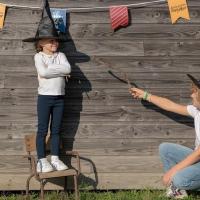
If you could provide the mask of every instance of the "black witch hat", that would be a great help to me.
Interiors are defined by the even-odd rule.
[[[49,6],[48,0],[44,0],[44,6],[42,16],[42,18],[39,24],[37,32],[35,36],[36,37],[29,38],[22,40],[25,42],[33,42],[38,41],[38,40],[47,38],[54,39],[58,40],[62,42],[62,41],[66,41],[66,39],[60,37],[55,27],[55,26],[51,13]]]
[[[195,86],[199,89],[200,89],[200,80],[198,80],[191,75],[189,74],[186,75],[192,80],[192,81]]]

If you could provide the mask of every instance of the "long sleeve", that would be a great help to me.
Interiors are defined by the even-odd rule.
[[[54,64],[46,65],[43,60],[42,55],[38,54],[36,54],[34,60],[35,58],[35,65],[38,73],[41,78],[55,78],[65,76],[71,72],[71,68],[67,60],[67,58],[65,62],[64,61],[60,64]]]
[[[59,64],[55,63],[49,64],[48,67],[50,69],[60,69],[60,71],[66,75],[71,73],[71,67],[65,55],[65,54],[60,52],[59,55],[59,59],[60,63]]]

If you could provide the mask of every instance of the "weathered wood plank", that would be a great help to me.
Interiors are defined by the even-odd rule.
[[[71,124],[67,124],[62,126],[67,127],[61,131],[63,131],[63,137],[68,138],[72,138],[74,137],[78,139],[79,138],[126,138],[134,139],[141,138],[161,138],[165,139],[174,138],[192,138],[192,140],[195,136],[195,131],[193,127],[192,128],[193,123],[187,124],[178,124],[174,123],[164,124],[154,123],[153,125],[149,124],[126,124],[121,123],[117,124],[100,124],[102,125],[96,124],[83,124],[85,125],[80,124],[78,128],[75,125]],[[74,134],[75,131],[75,136]]]
[[[104,56],[108,55],[108,51],[111,57],[112,56],[133,56],[142,56],[144,55],[143,44],[142,42],[126,41],[111,41],[108,43],[107,41],[103,41],[96,43],[93,41],[83,41],[81,42],[77,42],[76,44],[76,48],[87,54],[94,55]],[[0,40],[0,53],[3,55],[33,55],[35,52],[33,44],[25,43],[24,43],[20,40]],[[76,51],[75,50],[73,41],[66,44],[66,46],[61,50],[64,50],[64,52],[68,52],[67,55],[71,55],[76,56],[81,54]]]
[[[31,6],[35,7],[43,5],[42,4],[42,0],[27,0],[29,1],[25,0],[19,0],[21,1],[15,0],[1,0],[1,3],[5,4],[9,4],[13,5],[14,3],[14,5],[25,6]]]
[[[138,156],[140,157],[134,156],[91,156],[83,157],[81,155],[81,169],[82,173],[93,174],[95,169],[98,173],[112,173],[114,169],[116,173],[124,172],[123,171],[127,173],[162,173],[162,169],[160,161],[158,156]],[[16,156],[18,155],[14,156],[0,156],[0,157],[3,161],[5,161],[0,164],[0,174],[7,173],[15,173],[17,174],[27,172],[29,171],[29,165],[30,165],[27,159],[26,159],[21,156]],[[76,167],[76,160],[72,158],[72,166]],[[67,158],[63,156],[62,159],[65,163],[67,159]]]
[[[191,54],[193,55],[197,55],[200,53],[199,50],[198,43],[191,41],[192,42],[187,42],[181,41],[173,42],[165,40],[166,41],[152,42],[150,41],[144,42],[144,46],[145,56],[170,56],[183,55],[187,56]],[[190,53],[188,52],[189,50],[190,52]]]
[[[68,123],[63,123],[61,132],[63,138],[67,138],[84,139],[89,138],[93,139],[104,138],[116,138],[120,139],[127,138],[133,139],[150,138],[161,138],[165,139],[176,138],[188,138],[193,139],[195,135],[194,136],[195,131],[193,127],[193,121],[181,124],[174,121],[170,122],[155,123],[148,122],[144,123],[122,122],[115,122],[107,122],[100,123],[96,122],[92,123],[92,122]],[[37,122],[36,120],[33,122],[7,122],[7,123],[0,121],[0,129],[3,134],[0,134],[0,139],[23,139],[26,134],[36,133],[37,129]]]
[[[130,94],[127,89],[119,88],[118,90],[110,88],[104,89],[105,88],[100,89],[96,89],[92,90],[87,93],[80,93],[79,89],[67,89],[66,93],[65,102],[65,106],[88,106],[86,107],[93,106],[106,106],[110,105],[115,106],[120,106],[124,105],[129,106],[133,106],[133,107],[142,105],[140,101],[135,101]],[[37,90],[36,88],[32,90],[25,88],[18,89],[14,88],[10,89],[0,89],[0,98],[1,106],[25,106],[29,105],[32,106],[36,106],[37,98]],[[172,89],[164,88],[161,89],[157,88],[150,88],[147,90],[153,94],[171,99],[171,100],[185,104],[190,102],[190,91],[189,87],[187,88],[176,88]],[[149,104],[147,102],[143,102],[143,105],[149,107]],[[188,91],[185,90],[188,89]]]
[[[85,188],[92,189],[114,189],[143,189],[147,188],[158,189],[163,189],[163,187],[161,183],[161,179],[162,175],[161,173],[151,174],[153,173],[118,173],[114,174],[106,173],[99,173],[98,176],[98,184],[94,174],[90,175],[86,174],[81,176],[81,182],[88,186]],[[25,190],[25,183],[28,176],[28,174],[0,174],[0,189],[1,191],[10,190]],[[49,184],[45,185],[45,189],[54,190],[59,190],[63,189],[63,185],[64,185],[63,179],[56,180],[58,181],[52,180],[51,183],[53,184],[47,183]],[[39,183],[37,182],[33,179],[31,182],[30,188],[33,190],[38,190],[39,188]]]
[[[98,41],[96,44],[96,40],[74,40],[76,48],[79,51],[90,56],[105,56],[107,55],[112,56],[168,56],[166,57],[173,56],[185,56],[196,55],[196,56],[200,54],[199,48],[200,44],[200,42],[188,41],[189,40],[183,41],[179,40],[179,41],[164,40],[150,41],[137,42],[133,41],[109,40]],[[68,52],[67,55],[78,55],[76,51],[73,52],[73,48],[74,44],[70,42],[70,43],[63,48],[60,49],[64,51],[64,52]],[[143,55],[143,46],[144,44],[144,48],[145,54]]]
[[[188,73],[193,73],[200,72],[200,67],[199,69],[200,61],[199,56],[193,56],[185,58],[181,57],[150,57],[120,56],[91,56],[89,61],[85,61],[83,57],[67,57],[72,64],[72,74],[80,73],[81,71],[87,78],[87,74],[91,74],[91,76],[104,72],[105,74],[108,70],[112,70],[115,74],[121,75],[118,71],[123,72],[130,73],[130,75],[137,72],[144,73],[149,72],[156,73],[170,72],[179,73],[183,72]],[[33,55],[27,56],[19,55],[5,56],[7,55],[1,56],[0,54],[0,72],[6,72],[10,74],[14,72],[27,72],[31,73],[36,74],[36,68],[35,70]]]
[[[108,56],[106,55],[113,56],[144,56],[143,42],[130,41],[108,40],[110,41],[104,40],[98,40],[100,41],[96,42],[93,40],[77,40],[73,42],[69,42],[67,45],[61,46],[61,51],[66,52],[68,56],[81,56],[80,52],[82,52],[91,56],[95,55],[96,56]]]
[[[3,39],[8,39],[6,40],[12,39],[16,39],[21,40],[32,36],[29,35],[33,35],[33,38],[37,30],[38,26],[38,24],[17,24],[9,23],[11,24],[6,23],[4,27],[0,32],[0,38]]]
[[[163,110],[156,107],[151,106],[147,107],[141,105],[134,108],[134,106],[124,106],[126,105],[118,106],[114,106],[110,105],[106,106],[105,105],[101,106],[87,106],[83,107],[74,105],[76,106],[71,106],[65,107],[65,113],[64,111],[63,121],[72,123],[77,122],[95,122],[99,121],[103,122],[108,121],[112,122],[115,121],[120,121],[122,122],[127,121],[135,123],[136,122],[141,122],[145,123],[154,122],[169,122],[173,121],[182,122],[191,122],[191,119],[188,117],[184,117],[180,115],[168,112]],[[31,121],[35,120],[36,116],[36,106],[32,106],[10,106],[9,108],[1,107],[0,121],[7,121],[9,120],[13,122],[16,121],[20,122],[21,121]]]
[[[17,55],[16,57],[15,55],[7,56],[3,55],[5,56],[0,55],[0,64],[1,62],[0,68],[0,72],[7,72],[8,74],[12,74],[18,72],[29,72],[35,74],[36,74],[36,69],[34,63],[34,59],[33,55],[29,56]]]
[[[65,46],[60,49],[65,52],[66,52],[67,56],[81,56],[80,52],[84,52],[84,54],[91,56],[108,56],[106,55],[115,56],[168,56],[188,56],[192,55],[198,56],[200,52],[199,48],[200,42],[196,41],[197,42],[189,41],[174,41],[168,40],[156,41],[142,41],[144,42],[127,41],[111,40],[107,41],[105,40],[101,41],[91,40],[76,40],[75,43],[71,42],[67,43]],[[24,43],[18,40],[0,40],[0,53],[3,55],[13,55],[11,54],[18,55],[23,54],[28,55],[32,55],[35,53],[34,49],[33,44]],[[79,52],[74,49],[75,45]],[[142,48],[144,44],[144,49]]]
[[[73,149],[79,151],[80,155],[85,156],[115,156],[113,155],[120,156],[149,156],[158,155],[158,147],[160,143],[165,142],[170,142],[177,143],[193,148],[194,146],[194,139],[186,138],[169,139],[157,138],[152,139],[148,138],[144,139],[135,139],[125,138],[121,139],[113,138],[99,138],[75,139],[68,139],[63,139],[64,147],[69,150],[73,147]],[[9,155],[7,156],[23,155],[25,154],[24,139],[2,139],[0,149],[0,155]]]
[[[88,39],[108,39],[112,40],[118,38],[121,40],[124,39],[131,39],[129,40],[138,39],[142,40],[144,39],[149,40],[156,39],[154,40],[163,39],[182,39],[186,40],[187,39],[191,39],[198,40],[200,37],[199,31],[200,29],[199,25],[189,24],[179,24],[175,25],[167,24],[136,24],[129,26],[125,29],[121,29],[114,33],[111,29],[110,24],[91,24],[87,23],[81,24],[75,24],[77,23],[70,25],[70,32],[73,39],[79,39],[83,38]]]
[[[0,89],[3,88],[4,88],[5,84],[4,86],[5,81],[4,83],[5,77],[5,75],[1,73],[0,76]]]
[[[128,75],[129,79],[141,88],[154,88],[152,87],[159,88],[183,88],[181,87],[190,88],[191,82],[187,77],[185,73],[162,73],[154,72],[156,73],[146,73],[144,78],[144,73],[132,73]],[[81,89],[86,88],[81,92],[89,91],[93,88],[106,88],[113,88],[128,89],[127,84],[123,84],[107,72],[103,73],[99,73],[94,76],[94,74],[87,74],[87,78],[81,73],[72,74],[71,78],[67,84],[67,88]],[[29,73],[21,73],[9,74],[5,73],[5,88],[37,88],[38,84],[36,72],[35,74]],[[117,74],[121,76],[123,74]],[[109,87],[108,87],[107,83],[109,83]]]
[[[114,34],[110,27],[110,24],[90,24],[84,23],[86,24],[72,24],[70,27],[70,32],[73,39],[108,39],[112,40],[117,38],[122,39],[139,39],[141,40],[146,39],[146,40],[153,39],[157,40],[160,39],[191,39],[197,40],[200,38],[199,29],[200,29],[199,25],[185,25],[181,24],[176,26],[175,25],[159,24],[135,24],[134,26],[130,26],[125,29],[121,29]],[[4,27],[0,33],[0,38],[3,39],[19,39],[19,40],[30,37],[30,35],[34,35],[37,29],[38,25],[36,24],[18,24],[6,23]]]
[[[165,7],[159,7],[155,8],[151,7],[140,8],[138,9],[131,9],[130,12],[132,20],[132,25],[137,24],[171,24],[171,20],[169,10],[167,6]],[[70,15],[71,23],[73,24],[77,23],[79,24],[87,22],[89,24],[94,24],[98,23],[103,24],[107,23],[110,24],[109,12],[107,11],[103,11],[105,12],[91,12],[83,13],[85,12],[79,13],[71,13]],[[178,23],[191,24],[198,24],[199,22],[200,15],[199,8],[194,6],[195,7],[190,7],[190,13],[191,19],[190,21],[182,19],[178,20]]]
[[[7,12],[5,19],[5,26],[7,23],[15,25],[16,24],[33,24],[37,23],[38,24],[41,18],[41,16],[42,12],[38,10],[26,9],[19,9],[13,8],[9,8],[8,7]],[[15,4],[19,5],[19,0],[18,3]],[[32,32],[32,35],[34,35],[34,32]],[[26,2],[28,2],[27,0]]]
[[[117,5],[121,5],[122,1],[120,0],[95,0],[97,1],[91,0],[75,0],[77,1],[69,0],[49,0],[50,6],[55,7],[61,7],[66,8],[66,4],[68,8],[73,7],[86,7],[103,6],[108,6]],[[123,0],[123,5],[129,4],[140,3],[144,2],[146,1],[132,0]],[[188,0],[187,2],[189,6],[200,6],[200,4],[198,1],[194,0]],[[166,2],[162,3],[153,4],[147,7],[165,7],[167,6]]]
[[[0,54],[3,55],[25,55],[23,56],[29,55],[33,55],[35,52],[34,48],[32,43],[24,43],[20,40],[0,40]]]

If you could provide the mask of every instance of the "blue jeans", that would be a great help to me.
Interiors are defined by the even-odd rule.
[[[38,98],[37,106],[38,120],[38,128],[36,140],[36,146],[38,159],[44,158],[46,157],[45,150],[46,149],[45,145],[45,141],[48,130],[50,119],[51,119],[50,127],[51,135],[50,133],[51,143],[51,155],[59,155],[60,139],[60,131],[63,114],[64,108],[64,96],[59,96],[43,95],[39,95]]]
[[[166,172],[175,165],[184,159],[193,152],[193,150],[187,147],[178,144],[168,143],[162,143],[159,147],[159,151],[161,160],[163,164],[164,170]],[[200,162],[198,162],[181,170],[176,173],[172,179],[173,184],[178,188],[180,189],[191,190],[195,190],[200,188]]]

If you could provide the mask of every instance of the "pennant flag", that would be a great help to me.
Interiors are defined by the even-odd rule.
[[[65,9],[61,9],[51,8],[50,11],[51,9],[51,14],[54,21],[55,26],[58,32],[66,33],[66,15],[67,11]]]
[[[186,0],[168,0],[168,4],[170,12],[172,23],[172,24],[176,22],[178,18],[179,19],[181,17],[185,19],[191,20],[190,19],[187,3]]]
[[[110,7],[110,16],[112,29],[114,30],[119,27],[121,26],[124,27],[128,25],[129,21],[128,10],[127,6],[114,6]]]
[[[4,4],[0,4],[0,29],[2,29],[3,28],[5,15],[6,9],[6,5]]]

